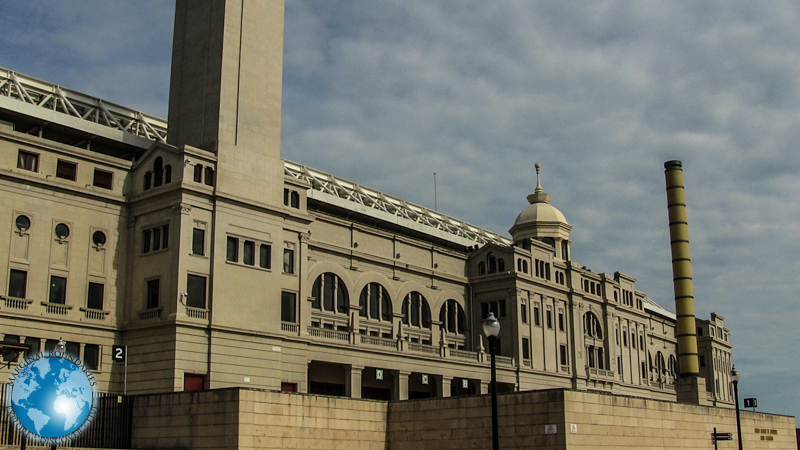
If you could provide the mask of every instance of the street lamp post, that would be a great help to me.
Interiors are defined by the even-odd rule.
[[[491,364],[491,380],[490,384],[492,405],[492,445],[493,450],[499,450],[499,444],[498,423],[496,378],[495,347],[496,339],[500,330],[500,324],[491,311],[483,323],[483,330],[488,340],[490,352]]]
[[[738,384],[740,377],[734,366],[733,365],[730,375],[734,390],[735,401],[736,405],[736,420],[737,428],[738,446],[739,450],[743,450],[741,431],[740,413],[738,391]]]

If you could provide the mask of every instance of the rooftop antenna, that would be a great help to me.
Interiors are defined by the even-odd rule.
[[[434,210],[437,211],[438,211],[438,207],[437,190],[437,184],[436,177],[437,173],[434,172],[433,174],[434,178],[434,189],[435,203]]]

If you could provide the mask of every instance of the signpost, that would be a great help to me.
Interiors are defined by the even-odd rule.
[[[757,407],[757,399],[755,398],[747,398],[745,399],[744,400],[744,407],[747,408],[753,408],[754,412]]]
[[[123,395],[126,395],[127,391],[127,346],[113,345],[112,348],[112,358],[114,362],[124,362],[124,391]]]
[[[717,441],[728,440],[733,440],[732,433],[728,432],[717,432],[716,426],[713,433],[711,433],[711,440],[714,445],[716,450],[718,450]]]

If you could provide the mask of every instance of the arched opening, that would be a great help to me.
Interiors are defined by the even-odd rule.
[[[315,280],[312,289],[312,296],[314,299],[312,302],[312,308],[337,313],[347,313],[347,308],[349,304],[349,297],[343,281],[335,274],[329,272],[321,275]]]
[[[391,322],[392,318],[392,307],[391,300],[387,291],[383,286],[378,283],[373,282],[365,286],[361,292],[359,302],[361,307],[360,316],[369,319],[379,321],[387,321]]]
[[[490,274],[498,272],[497,271],[497,260],[495,255],[493,252],[489,252],[487,256],[488,273]]]
[[[161,157],[157,157],[154,162],[153,169],[154,175],[153,186],[156,187],[160,186],[163,182],[163,178],[164,174],[163,169],[163,160]]]
[[[465,313],[463,308],[456,300],[450,299],[445,302],[440,311],[439,319],[444,329],[448,333],[463,335],[465,332]]]
[[[427,301],[420,292],[413,291],[406,296],[403,303],[401,312],[404,317],[403,322],[407,325],[414,327],[430,329],[431,327],[431,318],[430,309]]]

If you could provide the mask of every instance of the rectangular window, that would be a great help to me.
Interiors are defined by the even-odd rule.
[[[226,260],[230,262],[238,262],[238,239],[233,237],[227,237],[227,241]]]
[[[49,303],[65,304],[66,296],[66,287],[67,279],[63,277],[51,276],[50,282]]]
[[[699,355],[699,363],[700,367],[705,367],[705,356],[703,355]]]
[[[290,249],[284,249],[283,260],[283,273],[294,274],[294,250]]]
[[[641,349],[645,349],[645,342],[644,335],[640,335],[640,347]]]
[[[482,314],[481,318],[483,319],[487,318],[490,311],[489,310],[489,304],[487,303],[482,303],[481,306],[482,310]]]
[[[271,246],[268,244],[260,244],[259,261],[259,267],[266,269],[271,269]]]
[[[636,337],[634,332],[632,330],[631,335],[631,344],[632,348],[636,349]]]
[[[192,254],[197,255],[204,255],[205,233],[204,229],[197,228],[193,228],[192,243]]]
[[[34,172],[38,172],[39,162],[39,155],[21,150],[19,150],[17,168],[18,168]]]
[[[96,370],[99,368],[100,356],[100,350],[98,345],[92,344],[86,344],[84,347],[84,354],[83,359],[84,363],[88,369],[92,370]]]
[[[538,305],[535,305],[533,309],[533,317],[534,325],[539,326],[540,326],[540,309]]]
[[[205,185],[212,186],[214,185],[214,172],[213,168],[210,167],[206,167],[204,171],[205,179],[204,181]]]
[[[89,282],[88,288],[87,303],[87,309],[103,310],[104,292],[104,284]]]
[[[3,362],[16,362],[19,358],[18,353],[14,351],[10,351],[10,352],[3,355]],[[15,345],[19,345],[20,341],[18,335],[5,334],[3,342],[7,342]]]
[[[10,272],[9,283],[8,296],[18,298],[25,298],[26,294],[27,280],[27,272],[19,270],[11,269]]]
[[[281,319],[283,322],[296,323],[296,294],[289,292],[282,292],[281,297]]]
[[[558,316],[558,322],[559,330],[561,331],[565,331],[565,327],[564,314],[562,311],[559,311]]]
[[[160,279],[156,279],[152,280],[147,280],[147,301],[146,305],[147,309],[159,308],[160,302]]]
[[[623,346],[628,346],[627,337],[627,331],[625,330],[622,331],[623,342]]]
[[[521,304],[520,307],[520,311],[521,321],[524,323],[528,323],[527,305],[525,304]]]
[[[25,337],[25,343],[30,348],[25,352],[25,356],[26,360],[30,355],[34,355],[40,353],[40,339],[33,337]]]
[[[553,328],[552,317],[552,311],[549,309],[547,309],[546,314],[546,320],[547,328]]]
[[[74,181],[76,180],[77,168],[77,164],[75,163],[62,160],[58,160],[57,162],[56,177],[69,180]]]
[[[94,186],[106,189],[112,189],[113,185],[113,174],[114,173],[98,169],[94,170],[93,186]]]
[[[251,266],[255,264],[255,243],[252,241],[245,241],[243,247],[243,263],[247,265],[251,265]]]
[[[499,300],[499,313],[498,317],[506,317],[506,304],[505,300],[501,300],[500,302]]]
[[[618,371],[621,376],[623,373],[623,369],[621,357],[618,356],[617,359]]]
[[[169,242],[169,228],[168,224],[163,226],[146,230],[143,230],[142,245],[142,253],[148,253],[152,251],[156,251],[168,248]]]
[[[153,245],[152,250],[155,251],[160,250],[161,246],[161,228],[157,228],[152,230],[152,239]]]
[[[47,339],[45,342],[45,352],[51,352],[55,351],[55,349],[58,343],[58,340],[51,339]]]
[[[522,358],[525,359],[530,359],[530,346],[529,339],[527,338],[522,338]]]
[[[72,355],[73,356],[77,359],[79,359],[80,355],[80,344],[75,342],[66,342],[65,347],[65,351],[68,355]]]
[[[567,348],[566,345],[561,344],[563,345],[560,345],[560,364],[563,366],[568,366]]]
[[[142,253],[146,253],[150,252],[152,245],[152,230],[145,230],[144,232],[143,230],[142,249]]]
[[[187,278],[187,292],[188,296],[186,300],[186,305],[190,307],[205,309],[206,307],[206,278],[204,277],[190,274]]]

